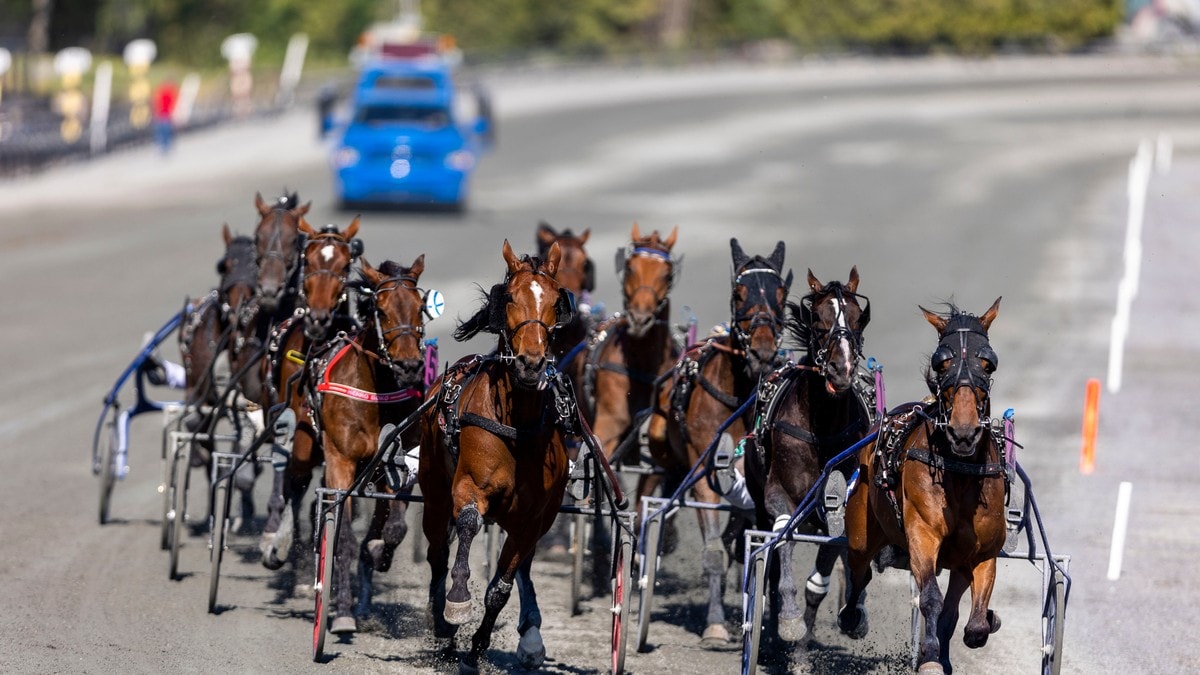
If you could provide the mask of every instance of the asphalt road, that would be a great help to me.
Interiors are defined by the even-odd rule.
[[[594,231],[588,248],[598,263],[598,298],[619,305],[610,258],[636,220],[644,229],[679,227],[685,268],[672,303],[681,321],[688,305],[705,326],[727,319],[730,235],[753,254],[787,241],[789,267],[843,280],[856,264],[874,308],[865,350],[886,364],[888,401],[896,404],[924,394],[921,369],[936,338],[915,307],[948,300],[977,313],[1004,295],[991,338],[1001,362],[993,393],[998,409],[1016,408],[1022,463],[1031,476],[1055,552],[1073,555],[1064,672],[1188,672],[1200,669],[1190,627],[1200,620],[1200,588],[1195,580],[1198,508],[1189,440],[1200,369],[1195,269],[1200,90],[1195,67],[1165,59],[814,62],[783,68],[731,65],[672,71],[532,71],[489,74],[499,116],[499,144],[477,172],[471,208],[465,215],[366,212],[361,232],[371,263],[427,255],[424,283],[447,294],[448,317],[432,325],[446,360],[490,345],[452,343],[448,318],[473,311],[478,290],[502,275],[501,240],[529,251],[537,220]],[[220,614],[205,613],[208,559],[202,536],[187,538],[180,581],[168,581],[166,556],[158,548],[159,420],[140,417],[131,440],[131,476],[117,487],[111,525],[97,526],[88,446],[102,397],[148,332],[213,283],[222,222],[249,232],[256,189],[268,197],[287,187],[314,201],[311,223],[346,223],[354,214],[335,212],[312,110],[183,137],[168,158],[147,148],[0,184],[0,282],[5,289],[0,344],[7,356],[0,402],[0,577],[9,593],[0,620],[0,672],[438,672],[453,669],[431,655],[424,628],[425,566],[404,556],[380,581],[375,613],[351,641],[327,644],[328,663],[311,664],[311,560],[277,574],[258,565],[253,537],[236,538],[222,578]],[[1174,154],[1169,171],[1151,176],[1140,293],[1134,303],[1121,392],[1103,394],[1096,474],[1077,471],[1084,383],[1107,375],[1110,324],[1124,262],[1127,164],[1140,140],[1169,133]],[[699,646],[702,614],[694,519],[684,515],[681,550],[665,559],[648,654],[629,654],[628,669],[645,673],[737,672],[739,653]],[[907,667],[907,577],[889,571],[871,587],[871,636],[853,644],[836,633],[830,600],[818,631],[819,649],[775,671],[896,672]],[[1039,658],[1038,574],[1027,564],[1002,563],[993,603],[1005,626],[983,650],[968,652],[956,638],[952,657],[962,672],[1034,672]],[[565,612],[566,565],[542,561],[534,567],[545,618],[548,673],[603,672],[608,660],[607,599],[597,598],[579,618]],[[1117,484],[1133,482],[1129,535],[1120,580],[1106,580]],[[496,672],[511,668],[516,600],[502,617],[489,657]],[[731,622],[741,621],[735,581],[726,597]]]

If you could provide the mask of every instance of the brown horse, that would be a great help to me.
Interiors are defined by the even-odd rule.
[[[313,426],[303,378],[304,366],[314,351],[337,332],[352,332],[356,327],[349,307],[347,283],[351,268],[362,248],[356,237],[359,227],[357,216],[343,232],[331,225],[318,232],[300,217],[298,228],[306,237],[300,265],[300,300],[303,310],[279,324],[271,332],[264,367],[262,405],[268,410],[281,401],[288,406],[275,420],[276,438],[273,449],[275,473],[272,496],[268,503],[268,517],[260,544],[263,564],[270,569],[279,569],[289,556],[301,498],[309,486],[313,469],[323,461],[318,430]]]
[[[217,264],[217,271],[220,276],[219,286],[194,304],[185,317],[179,332],[179,346],[186,377],[185,398],[188,408],[184,421],[186,428],[195,432],[206,431],[212,421],[213,409],[219,405],[230,375],[229,353],[235,332],[249,320],[249,309],[256,290],[257,265],[254,240],[247,236],[233,237],[227,224],[221,228],[226,251]],[[234,483],[241,493],[242,510],[234,529],[249,521],[254,511],[252,490],[256,467],[252,464],[243,464],[235,476]],[[208,453],[213,450],[211,441],[200,441],[194,447],[197,453],[190,458],[193,465],[211,469]]]
[[[763,530],[783,526],[820,477],[826,463],[868,434],[871,414],[852,387],[862,353],[862,333],[870,318],[866,297],[858,295],[859,273],[852,267],[847,282],[834,281],[824,284],[808,271],[807,281],[810,291],[799,303],[789,303],[788,331],[793,341],[807,350],[804,357],[773,372],[760,385],[755,417],[757,425],[745,459],[747,485],[757,507],[757,526]],[[792,545],[782,545],[773,564],[772,579],[776,584],[771,606],[777,614],[779,635],[786,641],[806,643],[811,634],[816,611],[826,595],[834,563],[844,548],[825,544],[819,547],[815,568],[805,587],[806,608],[802,624],[792,566]]]
[[[473,672],[490,643],[497,616],[509,599],[515,579],[520,597],[518,660],[526,667],[537,668],[546,654],[540,633],[541,616],[529,571],[537,542],[555,521],[568,478],[569,466],[564,435],[575,432],[574,403],[560,373],[550,376],[550,343],[555,327],[570,323],[574,300],[555,278],[562,260],[559,245],[551,244],[546,259],[515,255],[506,239],[502,248],[507,270],[503,282],[493,286],[479,312],[458,326],[454,337],[462,342],[485,330],[499,336],[496,350],[491,355],[468,357],[446,371],[440,383],[430,390],[427,398],[438,402],[422,416],[419,479],[425,499],[423,530],[429,542],[427,557],[431,570],[430,599],[436,638],[453,638],[458,626],[469,620],[471,611],[469,552],[483,519],[496,523],[507,533],[494,577],[484,593],[484,617],[460,663],[460,669]],[[459,538],[450,589],[446,591],[451,531]]]
[[[568,228],[558,232],[546,222],[540,222],[536,234],[539,258],[546,259],[551,245],[558,243],[561,254],[561,261],[556,278],[560,285],[571,292],[579,300],[579,310],[571,322],[554,332],[551,339],[551,350],[559,368],[569,374],[577,390],[583,368],[583,359],[577,356],[564,365],[563,359],[586,340],[591,327],[587,311],[590,307],[590,293],[595,290],[594,263],[584,248],[590,236],[590,228],[577,235]]]
[[[361,259],[361,274],[364,285],[364,324],[357,334],[332,340],[322,355],[309,361],[309,380],[321,394],[318,415],[322,429],[326,487],[345,491],[356,481],[359,467],[375,456],[386,426],[398,424],[419,406],[424,395],[424,321],[425,293],[417,285],[426,265],[422,254],[407,268],[387,260],[377,270]],[[395,550],[407,533],[405,501],[375,500],[375,509],[359,555],[359,602],[351,614],[351,559],[356,545],[351,523],[353,498],[346,500],[336,549],[332,633],[355,632],[356,618],[369,614],[373,571],[388,571]],[[401,448],[415,448],[420,441],[419,430],[415,424],[400,434]],[[368,478],[379,492],[389,491],[383,470]],[[395,486],[408,493],[412,487]]]
[[[949,643],[958,620],[960,599],[969,586],[971,590],[971,612],[963,635],[968,648],[981,648],[1000,626],[1000,617],[988,607],[995,578],[997,556],[1005,541],[1006,466],[1000,444],[990,425],[990,384],[998,359],[989,342],[988,331],[998,312],[1000,298],[979,318],[950,306],[946,316],[921,308],[926,320],[937,330],[939,338],[926,379],[933,396],[918,404],[909,404],[893,410],[882,423],[878,440],[866,446],[860,456],[861,488],[851,496],[846,513],[849,550],[846,601],[837,618],[842,631],[857,639],[867,632],[866,613],[859,600],[871,578],[871,560],[880,554],[878,564],[902,562],[906,556],[919,592],[919,606],[926,626],[919,650],[919,672],[950,672]],[[941,568],[951,571],[944,598],[935,578]]]
[[[780,240],[770,257],[746,256],[736,239],[730,239],[733,270],[729,334],[710,338],[683,355],[677,365],[671,390],[663,392],[648,428],[651,453],[659,464],[676,477],[698,463],[715,438],[718,427],[748,401],[760,379],[781,361],[780,345],[784,335],[785,305],[793,274],[783,275],[785,244]],[[718,511],[697,509],[703,541],[702,568],[709,585],[707,624],[701,639],[707,644],[723,644],[729,641],[722,598],[728,553],[723,545]],[[707,480],[699,480],[693,487],[694,500],[717,504],[721,498]],[[733,438],[740,438],[750,426],[749,411],[731,423],[726,432]],[[667,481],[678,484],[677,477]]]

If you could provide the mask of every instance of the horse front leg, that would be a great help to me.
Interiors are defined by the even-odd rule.
[[[449,566],[449,541],[451,529],[450,514],[453,505],[449,502],[448,490],[439,494],[447,495],[439,498],[437,492],[432,491],[427,496],[423,511],[422,524],[423,533],[428,543],[426,558],[430,567],[431,577],[429,588],[429,607],[431,614],[435,639],[453,638],[459,626],[447,623],[444,618],[446,598],[446,582]],[[446,647],[452,649],[452,643]]]
[[[980,563],[975,567],[971,576],[972,605],[970,615],[964,631],[964,642],[967,647],[974,649],[985,645],[990,635],[999,630],[1001,624],[999,615],[988,607],[994,585],[996,569],[996,558],[991,558]]]
[[[938,621],[937,632],[940,649],[939,660],[946,673],[952,673],[952,666],[950,662],[950,640],[959,618],[959,604],[963,594],[971,584],[971,574],[960,569],[953,569],[950,573],[941,614]]]
[[[725,615],[723,601],[725,582],[725,574],[728,562],[727,555],[720,533],[719,514],[715,511],[703,509],[697,511],[701,531],[703,544],[701,561],[703,573],[708,584],[709,595],[706,627],[702,635],[702,642],[706,645],[723,645],[729,642],[730,636],[725,624]],[[706,500],[702,490],[696,489],[696,500],[714,502],[713,497]],[[702,487],[703,482],[696,486]]]
[[[485,612],[480,624],[473,636],[471,649],[460,661],[460,673],[477,673],[479,659],[487,650],[491,642],[493,630],[499,614],[509,600],[518,568],[532,558],[534,548],[539,537],[535,530],[531,529],[519,533],[509,532],[499,556],[497,573],[489,584],[485,594]],[[532,623],[534,616],[523,617]],[[540,624],[540,611],[535,618]],[[534,598],[534,610],[536,610],[536,598]],[[540,631],[536,636],[540,642]]]
[[[520,603],[518,630],[520,637],[517,650],[517,658],[522,667],[528,670],[540,668],[545,660],[545,649],[540,630],[542,618],[531,576],[532,554],[519,565],[516,574],[516,580]]]
[[[828,593],[834,564],[843,551],[839,546],[819,545],[813,569],[805,584],[805,602],[804,623],[805,633],[802,640],[806,643],[812,639],[817,613],[823,601]],[[862,604],[860,597],[856,602],[856,606]]]
[[[941,658],[941,643],[939,639],[939,622],[944,606],[944,598],[937,582],[936,558],[940,542],[931,533],[925,532],[910,524],[909,539],[910,565],[918,593],[918,604],[925,624],[924,631],[918,651],[918,673],[945,673]]]
[[[406,503],[402,501],[376,500],[371,521],[359,552],[359,593],[355,613],[358,618],[369,615],[371,599],[373,595],[373,575],[376,571],[385,572],[389,569],[395,550],[406,534],[407,528],[404,518]]]
[[[455,528],[458,538],[458,546],[453,567],[450,572],[452,585],[446,596],[444,616],[446,622],[452,625],[462,625],[470,619],[471,609],[471,597],[468,585],[470,576],[469,559],[471,545],[481,526],[482,516],[476,502],[472,501],[462,505],[455,517]],[[511,576],[509,582],[511,591]]]
[[[774,589],[772,607],[777,616],[777,631],[780,638],[788,642],[806,642],[811,625],[807,631],[802,623],[802,619],[807,623],[807,616],[803,616],[796,599],[797,589],[792,564],[794,544],[789,542],[777,549],[778,554],[772,566],[772,580]],[[763,495],[764,508],[767,514],[775,519],[774,524],[782,528],[795,508],[795,504],[777,480],[769,479]]]

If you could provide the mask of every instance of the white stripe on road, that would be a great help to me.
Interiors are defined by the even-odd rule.
[[[1128,185],[1129,206],[1124,251],[1124,275],[1119,285],[1116,310],[1111,327],[1107,385],[1110,393],[1119,393],[1122,383],[1124,347],[1129,328],[1131,305],[1138,292],[1142,252],[1141,238],[1144,220],[1146,200],[1154,152],[1154,148],[1149,139],[1144,139],[1139,145],[1137,153],[1130,163]]]
[[[1107,576],[1108,580],[1113,581],[1117,580],[1120,576],[1122,564],[1123,552],[1126,537],[1132,486],[1131,482],[1125,481],[1120,484],[1118,495]]]

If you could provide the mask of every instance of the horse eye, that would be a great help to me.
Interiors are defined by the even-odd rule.
[[[995,364],[990,360],[986,358],[981,358],[980,361],[986,373],[991,374],[995,372],[996,368]]]

